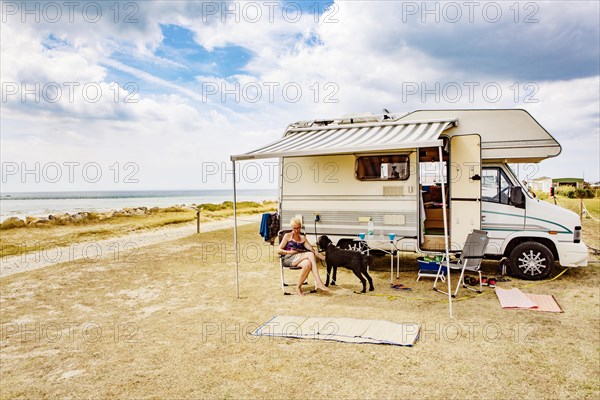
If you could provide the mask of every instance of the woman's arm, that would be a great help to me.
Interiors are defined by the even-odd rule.
[[[285,248],[289,240],[291,234],[290,233],[286,233],[283,237],[279,246],[278,250],[278,254],[283,255],[289,254],[293,254],[293,252],[291,251],[285,250]]]
[[[303,244],[306,249],[311,252],[314,252],[313,248],[308,239],[309,238],[305,236],[304,239]]]
[[[309,251],[315,254],[316,257],[322,260],[325,260],[325,257],[318,252],[314,250],[307,237],[306,236],[304,242],[304,247]]]

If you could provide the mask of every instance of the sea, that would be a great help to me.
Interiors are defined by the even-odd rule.
[[[0,222],[10,217],[18,217],[23,219],[27,216],[46,217],[53,214],[67,213],[71,214],[86,211],[105,211],[139,207],[166,207],[178,205],[185,205],[190,206],[194,204],[210,203],[219,204],[225,201],[233,201],[233,190],[183,190],[157,191],[148,190],[146,191],[81,191],[59,192],[3,192],[0,196]],[[277,189],[241,189],[236,192],[237,201],[254,201],[259,202],[277,199]]]

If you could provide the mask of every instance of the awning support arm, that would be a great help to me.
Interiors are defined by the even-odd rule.
[[[448,291],[448,298],[450,318],[451,320],[453,317],[452,303],[451,288],[451,283],[449,255],[449,248],[448,225],[446,203],[446,196],[444,175],[443,164],[443,159],[442,146],[438,147],[439,161],[439,166],[441,177],[441,186],[443,211],[444,229],[445,253],[447,279]]]
[[[233,170],[233,205],[234,227],[234,239],[233,237],[234,245],[235,268],[236,270],[236,298],[240,299],[239,290],[239,268],[238,251],[237,228],[237,208],[236,185],[236,162],[232,160]]]

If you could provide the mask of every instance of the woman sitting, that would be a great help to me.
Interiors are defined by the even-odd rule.
[[[296,288],[296,294],[303,295],[301,287],[311,271],[314,277],[316,289],[324,291],[330,291],[323,283],[319,275],[317,265],[316,258],[324,260],[324,256],[314,251],[307,238],[301,234],[302,220],[297,216],[291,219],[290,224],[292,231],[284,235],[279,246],[278,254],[284,255],[282,262],[285,267],[300,267],[302,270]]]

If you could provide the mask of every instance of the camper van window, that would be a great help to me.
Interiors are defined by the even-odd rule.
[[[510,196],[510,190],[511,186],[510,182],[503,171],[499,168],[484,168],[482,171],[482,180],[481,184],[482,192],[482,200],[485,201],[503,204],[509,204]]]
[[[409,166],[409,157],[406,155],[379,155],[377,156],[365,156],[357,157],[355,167],[355,175],[358,180],[404,180],[408,179],[410,175]]]

